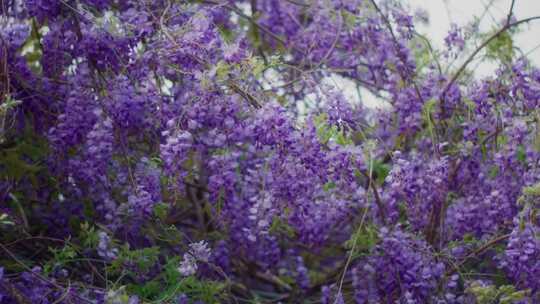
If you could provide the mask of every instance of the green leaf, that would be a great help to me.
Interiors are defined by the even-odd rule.
[[[533,196],[540,196],[540,183],[537,183],[536,185],[528,187],[526,187],[523,189],[523,193],[526,195]]]
[[[228,64],[222,60],[218,62],[216,69],[216,75],[218,79],[218,80],[223,81],[227,79],[231,69],[229,64]]]
[[[389,173],[391,169],[391,167],[387,164],[386,164],[379,160],[375,159],[376,160],[373,160],[372,168],[374,173],[375,173],[377,183],[382,184],[385,180]]]
[[[493,179],[497,177],[499,173],[499,167],[495,166],[494,166],[490,168],[488,176]]]
[[[530,291],[529,290],[513,291],[513,285],[512,287],[512,291],[504,295],[500,298],[500,303],[503,304],[510,304],[524,299]]]
[[[153,211],[154,215],[162,221],[165,221],[166,217],[167,217],[169,209],[169,205],[162,202],[158,203],[154,206]]]
[[[17,106],[22,103],[22,101],[13,99],[8,95],[4,101],[0,105],[0,114],[4,114],[11,109],[15,108]]]
[[[281,218],[277,216],[275,216],[270,226],[269,231],[272,234],[284,234],[290,237],[294,237],[295,233],[294,229],[287,223]]]
[[[221,25],[218,25],[218,29],[220,34],[224,41],[228,43],[233,42],[235,37],[235,33],[231,30]]]
[[[427,126],[432,142],[434,143],[436,142],[434,128],[434,122],[432,118],[432,115],[434,111],[435,105],[437,104],[437,100],[436,99],[432,99],[424,103],[422,112],[423,114],[423,119]]]
[[[328,117],[326,113],[322,113],[314,117],[313,121],[315,125],[317,131],[317,135],[319,139],[322,144],[327,144],[331,140],[338,144],[343,146],[350,145],[354,143],[351,138],[348,137],[343,130],[340,130],[337,126],[333,125],[328,125],[327,121]]]
[[[487,45],[486,50],[486,54],[488,58],[496,60],[500,60],[506,62],[511,62],[514,55],[514,51],[513,40],[511,35],[508,31],[504,31],[496,37]]]
[[[7,225],[11,226],[14,225],[14,222],[9,219],[9,215],[6,213],[0,213],[0,226],[3,225]]]
[[[523,165],[527,165],[526,154],[526,153],[525,149],[523,145],[519,145],[521,146],[518,146],[516,152],[516,156],[517,160],[523,164]]]
[[[325,183],[323,186],[324,191],[328,192],[330,190],[335,188],[336,186],[335,182],[330,181],[330,182]]]
[[[346,241],[344,245],[346,249],[352,250],[354,247],[355,251],[353,254],[357,255],[361,253],[366,253],[371,251],[378,241],[378,236],[377,229],[372,225],[366,225],[356,231],[351,237],[348,241]]]

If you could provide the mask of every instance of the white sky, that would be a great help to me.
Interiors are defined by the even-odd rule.
[[[444,40],[450,28],[450,24],[455,23],[459,26],[463,26],[471,22],[476,17],[482,17],[479,27],[481,32],[489,32],[501,27],[500,23],[507,17],[511,4],[511,0],[401,0],[414,10],[421,8],[427,11],[429,15],[429,24],[425,25],[417,24],[417,30],[429,38],[435,48],[440,49],[444,48]],[[514,36],[514,45],[520,48],[534,64],[540,67],[540,20],[536,20],[519,26],[520,32]],[[540,15],[540,0],[515,0],[514,9],[514,15],[518,20]],[[338,85],[352,102],[357,102],[359,98],[357,91],[353,82],[335,75],[334,83]],[[475,67],[475,62],[471,63],[478,77],[492,75],[496,66],[492,63],[486,61]],[[365,106],[371,108],[379,108],[382,104],[380,100],[365,90],[362,90],[362,101]],[[471,51],[475,49],[475,45],[468,45],[468,51],[459,56],[457,65],[466,58]]]
[[[417,25],[418,30],[429,37],[433,44],[440,48],[444,45],[444,39],[449,29],[452,22],[460,26],[463,26],[472,21],[474,17],[482,17],[480,25],[481,32],[488,32],[501,26],[496,24],[505,20],[511,5],[512,0],[407,0],[412,9],[422,8],[428,11],[430,19],[430,22],[427,26]],[[540,67],[540,20],[536,20],[519,26],[520,32],[514,36],[514,44],[520,48],[524,53],[532,52],[526,56],[535,64]],[[540,0],[515,0],[514,9],[513,8],[514,15],[518,20],[540,15]],[[487,64],[481,64],[477,71],[477,75],[489,75],[493,70],[494,66]],[[469,46],[472,50],[475,46]],[[487,11],[485,7],[489,7]]]

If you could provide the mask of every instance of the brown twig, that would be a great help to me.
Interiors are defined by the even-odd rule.
[[[463,266],[468,260],[480,254],[481,254],[496,244],[509,238],[511,234],[505,234],[492,239],[470,253],[460,261],[454,265],[454,268],[450,270],[446,273],[447,276],[451,274],[455,271],[459,270],[459,268]]]
[[[507,16],[506,25],[510,24],[513,13],[514,6],[515,4],[515,0],[512,0],[508,15]]]
[[[23,262],[5,246],[2,244],[0,244],[0,249],[7,253],[8,256],[30,273],[40,280],[44,282],[53,286],[59,290],[66,291],[66,288],[65,288],[57,283],[48,279],[42,275],[33,271],[32,269]],[[74,296],[82,302],[87,303],[93,303],[93,302],[89,300],[74,293]]]
[[[473,60],[479,52],[495,39],[508,30],[521,24],[530,22],[535,20],[540,19],[540,15],[524,19],[511,23],[509,23],[504,26],[498,31],[486,40],[469,56],[452,77],[446,86],[441,95],[441,103],[440,105],[443,116],[445,112],[444,108],[445,100],[446,95],[451,87],[457,80],[459,78],[466,68]]]
[[[270,273],[257,271],[255,274],[256,277],[274,285],[275,285],[287,291],[292,291],[292,287],[278,277]]]
[[[242,18],[248,20],[251,24],[259,29],[284,46],[287,46],[287,43],[280,37],[274,33],[269,29],[263,25],[262,25],[257,22],[251,17],[242,12],[238,7],[224,3],[220,3],[216,1],[210,0],[203,0],[202,3],[214,5],[221,6],[233,12]],[[305,52],[301,50],[294,46],[292,46],[293,49],[299,52],[304,54]]]
[[[257,109],[261,108],[262,106],[254,96],[242,88],[232,80],[227,81],[229,87],[235,92],[244,98],[249,103],[254,107]]]
[[[293,0],[284,0],[286,1],[293,4],[304,7],[310,7],[310,4],[307,4],[299,1]]]
[[[12,242],[5,244],[6,247],[10,247],[15,245],[18,243],[31,240],[38,240],[47,241],[66,244],[70,246],[74,249],[81,254],[83,253],[77,248],[77,245],[67,240],[56,238],[44,236],[29,236],[27,237],[18,239]],[[103,263],[107,263],[103,260],[88,258],[82,259],[72,259],[71,261],[79,260],[86,262],[91,269],[93,273],[97,275],[103,282],[106,282],[106,279],[91,262],[92,261]]]
[[[4,288],[7,292],[17,303],[24,304],[32,304],[31,300],[26,297],[19,289],[9,282],[9,280],[2,280],[4,281],[0,281],[0,286],[3,286]]]
[[[384,205],[379,195],[377,187],[375,183],[372,179],[370,175],[363,171],[361,171],[361,174],[368,179],[369,186],[371,187],[377,206],[379,210],[379,215],[383,224],[385,225],[386,223],[386,214],[385,210]]]
[[[397,38],[394,32],[390,21],[388,18],[382,11],[376,3],[375,0],[370,0],[375,9],[381,17],[383,20],[391,35],[396,53],[396,56],[399,51],[400,46]],[[411,82],[419,99],[419,100],[423,102],[423,99],[419,88],[414,79],[411,79]],[[403,80],[404,81],[406,81],[406,76],[402,75],[401,70],[398,69],[398,73]],[[405,68],[407,68],[407,62],[401,58],[400,59],[404,65]]]

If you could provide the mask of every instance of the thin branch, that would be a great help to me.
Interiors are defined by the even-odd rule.
[[[467,59],[460,67],[457,71],[452,77],[446,86],[441,95],[441,108],[444,109],[445,97],[451,87],[457,80],[461,75],[469,64],[473,61],[477,54],[483,49],[491,42],[499,36],[511,28],[515,27],[521,24],[530,22],[535,20],[540,19],[540,15],[524,19],[508,24],[507,24],[481,44]]]
[[[284,0],[286,1],[292,4],[293,4],[304,7],[310,7],[310,4],[308,4],[295,0]]]
[[[21,265],[24,269],[44,282],[51,285],[60,290],[66,291],[65,290],[65,288],[57,283],[48,279],[42,275],[33,271],[32,269],[23,262],[14,254],[6,247],[2,244],[0,242],[0,249],[7,253],[8,256],[14,260],[17,264]],[[92,304],[93,302],[89,300],[74,293],[74,296],[83,302]]]
[[[292,287],[278,277],[270,273],[257,271],[255,274],[256,277],[274,285],[275,285],[287,291],[292,291]]]
[[[31,240],[32,241],[38,241],[36,240],[55,242],[62,243],[70,246],[80,254],[83,255],[83,254],[79,246],[67,240],[52,237],[42,236],[33,236],[29,235],[28,237],[18,239],[12,242],[4,244],[6,247],[10,247],[22,242]],[[72,262],[79,261],[87,262],[88,266],[91,268],[92,272],[98,276],[104,282],[108,281],[106,279],[97,269],[90,261],[93,261],[101,263],[106,263],[106,261],[104,260],[88,258],[82,259],[71,259]]]
[[[287,46],[287,43],[283,39],[266,27],[262,25],[257,22],[251,17],[242,12],[238,7],[224,3],[220,3],[212,0],[203,0],[202,3],[214,5],[221,6],[233,12],[238,15],[238,16],[247,20],[254,26],[256,27],[284,46]],[[294,46],[292,46],[293,49],[305,55],[305,51],[301,50]]]
[[[384,224],[386,224],[386,213],[384,207],[384,205],[379,195],[377,187],[375,183],[370,176],[366,172],[362,171],[361,170],[361,174],[365,176],[368,180],[369,186],[371,187],[373,194],[374,192],[374,197],[379,210],[379,214],[382,222]]]
[[[229,80],[227,83],[230,88],[235,92],[241,96],[256,109],[260,109],[262,106],[254,96],[242,88],[232,80]]]
[[[416,31],[414,31],[414,35],[415,35],[423,40],[428,48],[429,51],[432,56],[434,62],[436,63],[439,74],[442,74],[442,68],[440,64],[440,62],[436,56],[435,52],[429,40],[425,36],[421,34]]]
[[[484,12],[483,16],[488,15],[495,24],[499,23],[498,22],[498,21],[491,12],[491,7],[492,7],[495,0],[491,0],[487,5],[483,0],[481,0],[481,2],[484,7]]]
[[[505,234],[500,236],[499,236],[487,242],[483,245],[470,253],[459,262],[455,265],[454,269],[450,270],[445,275],[449,275],[460,268],[462,266],[470,259],[481,254],[496,244],[509,238],[511,234]]]
[[[336,36],[331,46],[325,55],[317,65],[317,68],[321,66],[326,63],[332,54],[335,48],[336,47],[340,37],[344,21],[343,16],[342,17],[340,12],[336,15],[339,16],[339,20],[340,20],[338,28],[336,34]]]
[[[490,8],[492,7],[495,0],[491,0],[487,5],[484,3],[482,3],[484,7],[484,10],[478,19],[475,23],[478,25],[482,22],[486,15],[488,15],[488,14],[493,18],[490,12]]]
[[[338,289],[338,293],[336,294],[340,295],[342,290],[346,274],[347,271],[349,266],[352,261],[354,252],[355,252],[358,238],[356,237],[356,233],[354,235],[354,240],[349,254],[342,273]],[[369,205],[365,210],[362,216],[362,218],[359,227],[358,226],[357,232],[360,232],[362,228],[367,214],[369,210]],[[334,304],[338,302],[338,297],[336,297],[336,300]]]
[[[506,24],[506,25],[510,24],[512,16],[513,16],[513,11],[515,3],[515,0],[512,0],[509,12],[507,17]]]
[[[26,297],[23,293],[8,280],[3,280],[1,281],[0,282],[0,286],[5,287],[2,289],[5,289],[10,296],[17,302],[15,303],[24,304],[32,304],[31,300]]]
[[[496,137],[497,139],[498,134],[501,130],[501,129],[498,125],[495,130],[489,134],[481,141],[479,146],[481,147],[485,145],[490,139],[495,138],[495,141],[497,141]]]
[[[375,0],[370,0],[370,1],[376,10],[383,20],[390,33],[394,43],[394,47],[396,52],[396,56],[399,51],[400,46],[397,38],[393,30],[392,25],[389,19],[388,18],[382,11],[376,3]],[[414,80],[415,79],[411,79],[411,82],[416,92],[419,99],[419,100],[423,102],[423,99],[418,86]],[[406,80],[405,76],[400,73],[401,70],[398,69],[398,73],[403,80],[404,81]],[[407,62],[406,62],[398,56],[404,65],[405,69],[407,66]]]

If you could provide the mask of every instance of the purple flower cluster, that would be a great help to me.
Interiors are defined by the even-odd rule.
[[[116,258],[118,254],[118,249],[112,247],[110,238],[107,234],[107,233],[102,231],[98,233],[99,241],[97,248],[98,250],[98,255],[104,259],[107,260],[112,260]]]
[[[540,224],[538,200],[540,196],[540,70],[523,58],[505,57],[493,76],[479,79],[469,72],[469,61],[456,68],[453,56],[464,50],[466,41],[485,38],[485,34],[470,35],[454,24],[445,40],[446,50],[434,50],[418,36],[413,15],[398,1],[358,0],[293,0],[223,1],[11,0],[2,2],[0,24],[0,207],[8,217],[0,223],[0,260],[8,262],[0,268],[0,303],[143,303],[176,299],[180,303],[228,303],[240,299],[274,302],[371,303],[470,303],[509,300],[533,303],[540,302]],[[334,79],[345,79],[384,101],[385,106],[374,111],[352,100]],[[476,41],[479,55],[488,43]]]
[[[184,276],[188,276],[193,275],[197,272],[198,266],[197,261],[206,262],[210,259],[211,253],[210,249],[205,241],[201,241],[199,242],[190,244],[189,247],[190,248],[188,252],[184,254],[183,259],[178,268],[178,271]]]
[[[510,235],[506,248],[501,258],[500,267],[504,269],[515,282],[518,287],[525,289],[530,288],[533,294],[537,293],[540,289],[540,282],[536,279],[540,274],[540,214],[537,213],[539,206],[537,193],[533,193],[532,197],[530,198],[525,207],[514,220],[514,227]]]
[[[439,279],[443,277],[445,270],[445,265],[435,260],[428,245],[421,240],[417,240],[412,236],[403,231],[397,230],[391,232],[384,228],[379,233],[381,243],[374,248],[373,254],[365,261],[360,263],[354,270],[354,284],[356,288],[355,298],[358,303],[392,302],[407,303],[426,302],[430,300],[433,295],[431,291],[437,288]]]

